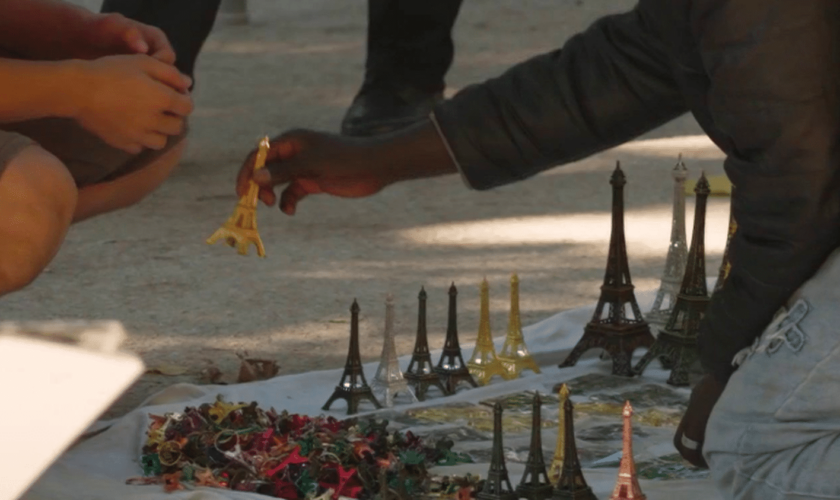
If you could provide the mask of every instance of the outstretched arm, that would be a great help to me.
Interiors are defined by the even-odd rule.
[[[161,30],[128,19],[118,14],[97,14],[78,6],[56,0],[3,0],[0,4],[0,51],[27,59],[39,60],[90,59],[110,55],[137,53],[147,54],[169,64],[174,63],[175,55],[166,37]]]
[[[285,185],[279,205],[286,214],[294,214],[298,202],[309,194],[326,193],[345,197],[367,196],[394,182],[458,172],[459,167],[472,188],[485,189],[520,180],[550,167],[569,162],[625,142],[676,117],[688,110],[669,68],[664,51],[635,10],[625,14],[605,17],[585,32],[570,39],[562,49],[519,64],[500,77],[466,89],[435,110],[433,120],[402,131],[371,139],[352,139],[309,131],[290,131],[272,140],[266,167],[253,179],[261,185],[260,199],[269,205],[278,202],[272,187]],[[237,179],[237,192],[246,193],[252,174],[252,162],[246,159]]]
[[[551,167],[579,159],[630,140],[686,112],[687,106],[674,80],[661,43],[649,31],[637,9],[628,13],[603,17],[584,32],[569,39],[562,49],[530,59],[514,67],[499,77],[479,85],[468,87],[435,110],[434,117],[469,185],[476,189],[486,189],[523,179]]]

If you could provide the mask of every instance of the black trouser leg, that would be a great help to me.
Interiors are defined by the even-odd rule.
[[[130,18],[159,28],[166,34],[176,53],[176,67],[183,73],[193,77],[195,64],[200,51],[213,26],[221,0],[104,0],[100,12],[116,12]]]
[[[429,92],[443,90],[445,75],[452,63],[454,55],[454,47],[451,33],[463,0],[368,0],[369,18],[367,46],[366,80],[387,79],[409,84]]]

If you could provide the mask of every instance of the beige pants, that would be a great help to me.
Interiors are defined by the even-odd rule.
[[[0,176],[11,159],[27,146],[37,144],[55,156],[65,164],[79,188],[103,182],[110,181],[140,169],[154,161],[181,141],[187,134],[186,126],[181,135],[169,137],[165,149],[157,151],[147,149],[137,155],[133,155],[112,147],[71,120],[58,118],[47,118],[11,124],[0,125]]]

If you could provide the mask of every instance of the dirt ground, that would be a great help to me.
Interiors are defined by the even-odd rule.
[[[721,155],[704,137],[692,117],[684,117],[633,143],[549,172],[525,182],[482,193],[469,191],[456,176],[397,185],[372,198],[352,201],[323,197],[307,199],[293,219],[265,206],[259,210],[259,223],[268,258],[242,257],[224,245],[209,247],[203,241],[229,216],[236,202],[232,180],[241,160],[262,134],[274,135],[295,126],[335,131],[362,79],[366,25],[366,2],[251,0],[249,26],[217,26],[199,62],[189,149],[177,173],[156,193],[136,207],[77,225],[51,267],[28,289],[1,299],[2,319],[118,319],[130,333],[127,348],[141,355],[149,367],[175,366],[187,371],[179,376],[147,374],[110,410],[109,417],[122,414],[162,387],[177,382],[201,382],[200,371],[215,365],[232,382],[238,368],[237,350],[279,361],[282,374],[342,366],[346,357],[349,309],[354,297],[360,302],[362,357],[368,361],[380,355],[385,293],[395,294],[398,352],[410,353],[416,324],[417,294],[422,284],[428,292],[429,341],[433,349],[442,346],[449,283],[459,286],[459,324],[464,344],[476,339],[479,281],[486,276],[491,286],[491,320],[495,335],[502,335],[507,324],[508,280],[511,272],[520,274],[522,321],[528,325],[562,310],[595,302],[603,276],[609,236],[610,172],[619,159],[626,172],[627,241],[634,282],[640,289],[657,286],[670,233],[672,182],[669,171],[682,151],[692,175],[722,173]],[[498,74],[512,64],[558,46],[599,16],[632,7],[631,0],[466,0],[455,29],[456,59],[448,78],[449,92]],[[712,198],[709,205],[706,246],[708,275],[716,274],[725,238],[728,199]],[[689,235],[693,208],[692,197],[687,201]]]

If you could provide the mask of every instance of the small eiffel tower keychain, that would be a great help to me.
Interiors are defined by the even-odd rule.
[[[256,214],[259,186],[251,179],[248,192],[241,197],[231,217],[215,232],[205,242],[211,245],[222,239],[230,246],[237,249],[240,255],[248,255],[248,245],[252,244],[256,246],[258,256],[265,257],[265,250],[257,229]],[[267,136],[260,141],[254,164],[254,171],[264,167],[269,147],[269,140]]]

